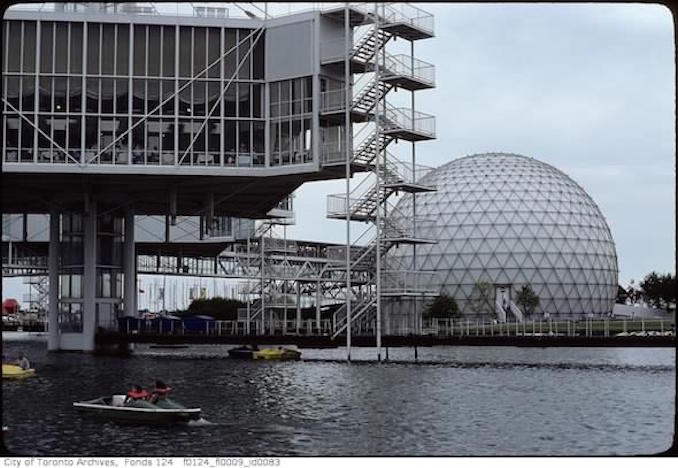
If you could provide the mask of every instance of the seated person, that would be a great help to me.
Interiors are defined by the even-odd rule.
[[[30,362],[24,353],[21,353],[20,356],[19,361],[18,359],[17,364],[22,370],[26,370],[31,367]]]
[[[136,403],[144,400],[149,396],[148,392],[139,385],[135,384],[131,390],[127,392],[127,398],[125,402],[127,404],[132,403]]]
[[[148,399],[152,403],[154,403],[161,399],[165,399],[172,389],[171,387],[167,386],[164,382],[160,380],[156,380],[152,391]]]

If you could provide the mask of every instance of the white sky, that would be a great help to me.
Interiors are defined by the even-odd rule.
[[[435,37],[415,43],[416,57],[436,64],[436,89],[417,92],[417,110],[436,115],[437,140],[417,144],[417,162],[434,167],[470,153],[509,152],[530,156],[558,167],[581,185],[601,208],[616,243],[621,284],[640,279],[650,271],[675,272],[675,76],[672,16],[667,8],[657,5],[531,4],[418,4],[435,15]],[[343,222],[325,219],[325,194],[344,191],[344,180],[307,184],[298,189],[295,204],[297,223],[288,233],[291,237],[346,242]],[[397,154],[409,155],[407,146]]]
[[[650,271],[675,272],[675,73],[672,16],[665,6],[647,4],[444,4],[417,4],[435,15],[436,37],[415,43],[416,57],[435,64],[437,89],[417,92],[417,110],[436,115],[437,140],[417,145],[417,162],[434,167],[470,153],[509,152],[530,156],[558,167],[582,186],[600,207],[611,229],[617,250],[620,282],[625,285],[631,278],[637,281]],[[295,202],[297,225],[288,229],[288,238],[345,242],[345,225],[340,221],[326,219],[326,194],[343,192],[344,180],[306,184],[297,191]],[[20,282],[6,281],[3,296],[20,296],[16,289]],[[279,4],[269,8],[282,14],[302,7]],[[393,97],[402,104],[409,103],[409,93],[402,92]],[[409,144],[393,151],[409,159]],[[394,52],[407,52],[405,41],[398,41]],[[354,223],[354,237],[360,230],[360,224]]]

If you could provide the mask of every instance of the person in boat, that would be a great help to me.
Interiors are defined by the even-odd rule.
[[[24,353],[21,353],[18,362],[17,360],[17,365],[23,370],[31,369],[30,368],[31,366],[30,362]]]
[[[165,399],[170,392],[171,392],[172,388],[168,386],[161,380],[156,380],[152,391],[148,399],[150,403],[155,403],[161,399]]]
[[[135,384],[131,390],[127,392],[127,401],[129,402],[139,400],[143,400],[149,397],[148,392],[139,385]]]

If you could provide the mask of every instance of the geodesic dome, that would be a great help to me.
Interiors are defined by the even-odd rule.
[[[529,157],[514,154],[491,153],[466,156],[452,161],[426,174],[419,183],[437,186],[437,191],[416,195],[416,215],[435,220],[433,225],[423,225],[417,229],[417,237],[437,239],[436,245],[416,246],[416,269],[437,271],[442,292],[454,297],[464,315],[481,315],[471,298],[478,290],[477,283],[493,284],[490,301],[494,304],[498,288],[503,286],[510,290],[511,300],[515,300],[517,290],[528,284],[541,300],[534,313],[540,315],[547,312],[552,316],[574,316],[611,313],[616,298],[618,269],[614,241],[601,211],[587,193],[565,174],[552,166]],[[412,248],[394,250],[393,255],[405,265],[412,265]],[[405,213],[412,213],[412,197],[404,197],[398,204],[398,209]]]

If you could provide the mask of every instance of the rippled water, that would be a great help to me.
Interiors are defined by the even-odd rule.
[[[303,362],[269,362],[229,360],[224,346],[195,346],[185,349],[161,350],[140,346],[131,358],[47,353],[44,342],[4,343],[4,353],[12,355],[26,350],[38,372],[37,377],[21,381],[3,381],[3,425],[10,427],[4,435],[6,447],[17,454],[26,455],[170,456],[275,455],[431,455],[590,454],[644,454],[664,451],[673,441],[675,389],[675,353],[673,349],[457,347],[419,348],[419,363],[415,363],[412,348],[389,349],[390,363],[366,362],[375,358],[375,349],[354,349],[351,365],[344,362],[345,350],[303,350]],[[175,387],[174,398],[186,404],[201,406],[205,420],[188,426],[162,428],[125,426],[83,417],[72,409],[71,402],[126,390],[132,382],[148,385],[156,378],[162,378]]]

